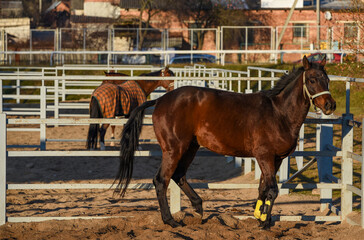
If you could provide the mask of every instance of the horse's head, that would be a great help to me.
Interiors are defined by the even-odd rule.
[[[329,84],[330,80],[327,75],[324,67],[326,63],[326,55],[320,63],[310,63],[304,55],[303,62],[304,71],[303,76],[303,80],[304,96],[309,98],[314,105],[322,110],[324,114],[328,115],[334,112],[336,108],[336,102],[332,97],[329,91]]]
[[[163,87],[168,91],[166,92],[173,90],[174,88],[174,80],[162,80],[161,83],[162,87]],[[173,71],[170,70],[168,66],[167,67],[161,70],[160,71],[160,75],[164,77],[173,76],[175,76],[173,72]]]

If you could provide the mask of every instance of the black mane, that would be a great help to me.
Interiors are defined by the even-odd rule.
[[[295,82],[296,79],[303,73],[304,69],[305,68],[301,67],[288,74],[283,75],[278,81],[272,89],[268,90],[262,90],[261,92],[266,95],[266,96],[271,97],[275,96],[282,92],[284,89],[289,88],[288,91],[292,88],[293,88],[294,84],[289,84]]]
[[[290,84],[295,82],[298,78],[304,71],[304,67],[299,67],[301,68],[295,69],[292,70],[294,71],[287,75],[283,75],[273,88],[269,90],[262,90],[261,92],[267,96],[272,97],[277,95],[285,89],[287,88],[288,92],[289,91],[293,88],[294,84]],[[311,68],[322,71],[326,76],[326,72],[324,68],[325,67],[318,63],[310,63],[310,68]]]
[[[142,75],[139,76],[161,76],[161,71],[162,73],[163,69],[153,72],[140,74]],[[170,70],[168,68],[168,73],[172,76],[174,76],[174,73]]]
[[[157,71],[148,73],[144,73],[139,76],[160,76],[160,74],[161,70],[159,70]]]

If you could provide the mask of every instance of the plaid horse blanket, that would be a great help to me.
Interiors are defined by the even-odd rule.
[[[97,100],[103,116],[103,118],[112,118],[116,116],[129,116],[130,112],[138,106],[146,101],[146,97],[144,91],[140,87],[137,82],[133,81],[127,81],[120,85],[109,83],[105,83],[96,88],[92,94]]]

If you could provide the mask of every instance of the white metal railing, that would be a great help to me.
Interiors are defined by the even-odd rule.
[[[49,55],[51,65],[53,65],[53,59],[55,55],[98,55],[106,55],[107,57],[106,64],[112,64],[112,60],[113,56],[135,55],[139,56],[150,55],[158,55],[165,60],[163,64],[166,66],[169,64],[169,60],[171,55],[182,54],[187,54],[191,55],[196,54],[203,54],[220,55],[220,63],[224,66],[226,62],[225,59],[226,55],[233,54],[269,54],[273,56],[275,64],[278,60],[278,54],[305,54],[320,53],[331,54],[338,53],[342,56],[345,54],[356,54],[351,50],[301,50],[285,49],[283,50],[162,50],[140,51],[4,51],[0,51],[0,55],[6,54],[9,59],[10,65],[12,60],[11,56],[16,54],[19,55]]]

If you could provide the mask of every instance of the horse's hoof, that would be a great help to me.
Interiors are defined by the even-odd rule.
[[[171,226],[173,228],[179,227],[183,226],[183,225],[179,223],[172,219],[164,222],[166,223],[164,224],[167,224]]]
[[[259,223],[259,228],[260,226],[262,230],[270,230],[271,226],[271,222],[269,221],[259,221],[260,225]]]
[[[115,142],[113,141],[111,141],[110,146],[115,146]],[[111,137],[111,140],[114,140],[115,138],[116,137]]]
[[[199,206],[194,206],[195,212],[195,214],[199,215],[199,217],[200,215],[202,219],[203,215],[203,210],[202,205],[197,205]]]
[[[100,142],[100,150],[103,150],[101,151],[105,150],[105,146],[104,143]]]

